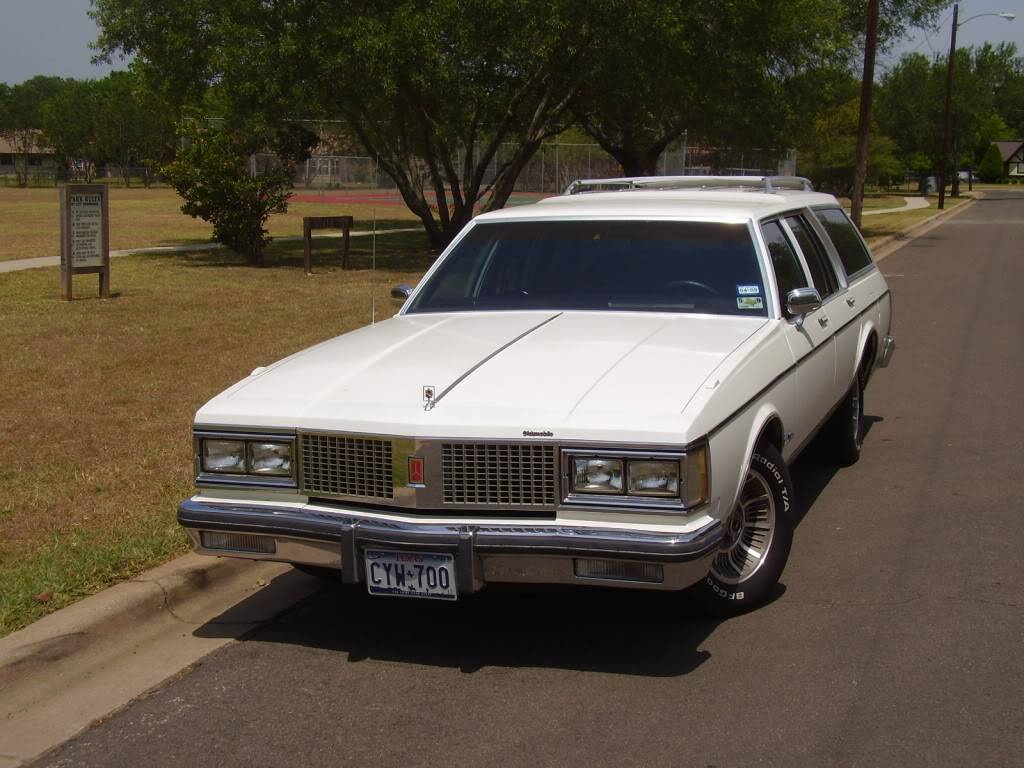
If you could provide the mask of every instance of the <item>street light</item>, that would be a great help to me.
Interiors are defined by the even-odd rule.
[[[939,169],[938,188],[939,194],[938,209],[943,209],[945,200],[945,175],[950,163],[951,117],[951,101],[954,72],[956,41],[956,34],[959,27],[977,18],[988,16],[998,17],[1012,22],[1016,17],[1015,13],[1006,12],[977,14],[958,22],[958,4],[954,4],[953,11],[950,48],[947,66],[947,81],[946,85],[942,161]]]

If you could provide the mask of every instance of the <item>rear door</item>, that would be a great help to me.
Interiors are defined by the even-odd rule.
[[[815,208],[813,215],[831,257],[841,271],[845,285],[842,294],[843,300],[834,311],[837,327],[837,374],[840,385],[849,388],[859,363],[858,355],[866,324],[873,319],[877,322],[878,310],[875,304],[887,288],[871,257],[870,252],[853,223],[839,207]]]

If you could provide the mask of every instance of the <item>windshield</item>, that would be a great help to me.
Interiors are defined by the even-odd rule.
[[[499,222],[478,224],[462,239],[430,277],[407,312],[413,313],[492,310],[587,310],[672,312],[767,316],[764,286],[755,249],[747,225],[713,222],[596,220],[588,221]]]

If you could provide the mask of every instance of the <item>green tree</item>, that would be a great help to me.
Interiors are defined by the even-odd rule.
[[[40,108],[42,136],[44,141],[58,156],[67,172],[79,167],[87,182],[93,181],[97,164],[102,158],[96,138],[96,118],[100,109],[99,94],[100,86],[97,80],[67,80],[59,91],[44,102]]]
[[[258,114],[268,122],[295,116],[340,119],[394,181],[407,205],[421,220],[434,247],[443,247],[475,213],[504,205],[523,166],[545,140],[566,126],[569,102],[580,82],[574,63],[590,31],[580,15],[588,6],[580,0],[384,0],[374,3],[303,0],[172,0],[158,4],[129,0],[96,0],[94,14],[102,29],[100,44],[108,56],[131,52],[171,99],[199,101],[214,91],[229,116],[244,119]]]
[[[857,99],[853,99],[816,119],[811,140],[800,147],[801,169],[804,174],[810,177],[816,186],[840,195],[848,196],[853,189],[855,168],[855,150],[859,117],[859,104]],[[896,155],[896,145],[893,140],[879,133],[877,126],[872,125],[869,137],[867,163],[867,179],[869,183],[884,185],[902,176],[902,167]]]
[[[11,144],[15,155],[15,172],[19,186],[27,186],[29,178],[29,161],[32,154],[40,152],[45,146],[41,128],[43,123],[42,108],[45,102],[59,92],[64,85],[64,81],[57,77],[39,76],[7,89],[0,104],[0,135]]]
[[[991,183],[995,183],[1003,181],[1003,174],[1004,168],[1001,154],[997,146],[991,143],[983,156],[978,169],[979,176],[983,182]]]
[[[175,115],[168,105],[148,88],[139,74],[130,72],[113,72],[105,79],[98,82],[97,107],[94,123],[94,137],[99,153],[106,161],[116,164],[126,186],[130,186],[131,172],[134,167],[144,167],[146,171],[144,178],[148,185],[154,168],[173,157]]]
[[[846,8],[842,0],[796,0],[792,2],[733,3],[721,0],[700,0],[688,3],[666,3],[659,0],[612,0],[593,4],[588,14],[595,42],[587,48],[580,69],[585,78],[573,108],[583,128],[621,164],[626,175],[655,174],[659,155],[687,129],[689,137],[706,144],[770,147],[782,142],[790,114],[785,95],[788,80],[848,58],[852,37],[838,20],[845,18]]]
[[[179,132],[182,148],[175,160],[162,170],[184,201],[182,212],[209,221],[213,226],[213,237],[245,257],[252,265],[262,266],[263,252],[270,239],[264,226],[270,214],[286,212],[295,164],[306,157],[315,137],[307,132],[290,129],[273,131],[249,128],[245,130],[218,122],[212,124],[202,120],[192,119],[183,122]],[[250,158],[258,151],[273,150],[280,161],[257,174],[250,168]]]
[[[1007,44],[996,46],[986,44],[977,48],[962,48],[957,50],[956,75],[952,103],[952,120],[957,161],[960,165],[977,166],[992,140],[1011,137],[1015,130],[1012,121],[1016,113],[1015,91],[1019,86],[1024,97],[1024,59],[1018,56],[1014,46]],[[883,77],[879,90],[877,118],[882,131],[896,140],[899,156],[907,167],[927,167],[923,173],[936,173],[942,163],[942,132],[945,88],[946,58],[940,57],[930,60],[919,54],[908,54]]]

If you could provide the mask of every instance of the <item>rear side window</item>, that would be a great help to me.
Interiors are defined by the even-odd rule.
[[[771,260],[775,274],[779,292],[780,305],[785,312],[786,298],[789,292],[799,287],[808,287],[806,278],[796,253],[785,234],[780,224],[776,220],[762,225],[761,229]]]
[[[852,224],[843,211],[839,209],[821,209],[815,211],[816,216],[825,229],[835,247],[847,275],[851,275],[871,265],[872,261],[870,255]]]
[[[786,217],[786,222],[790,228],[803,254],[815,286],[823,300],[838,289],[838,282],[834,269],[817,237],[802,218],[798,216]]]

